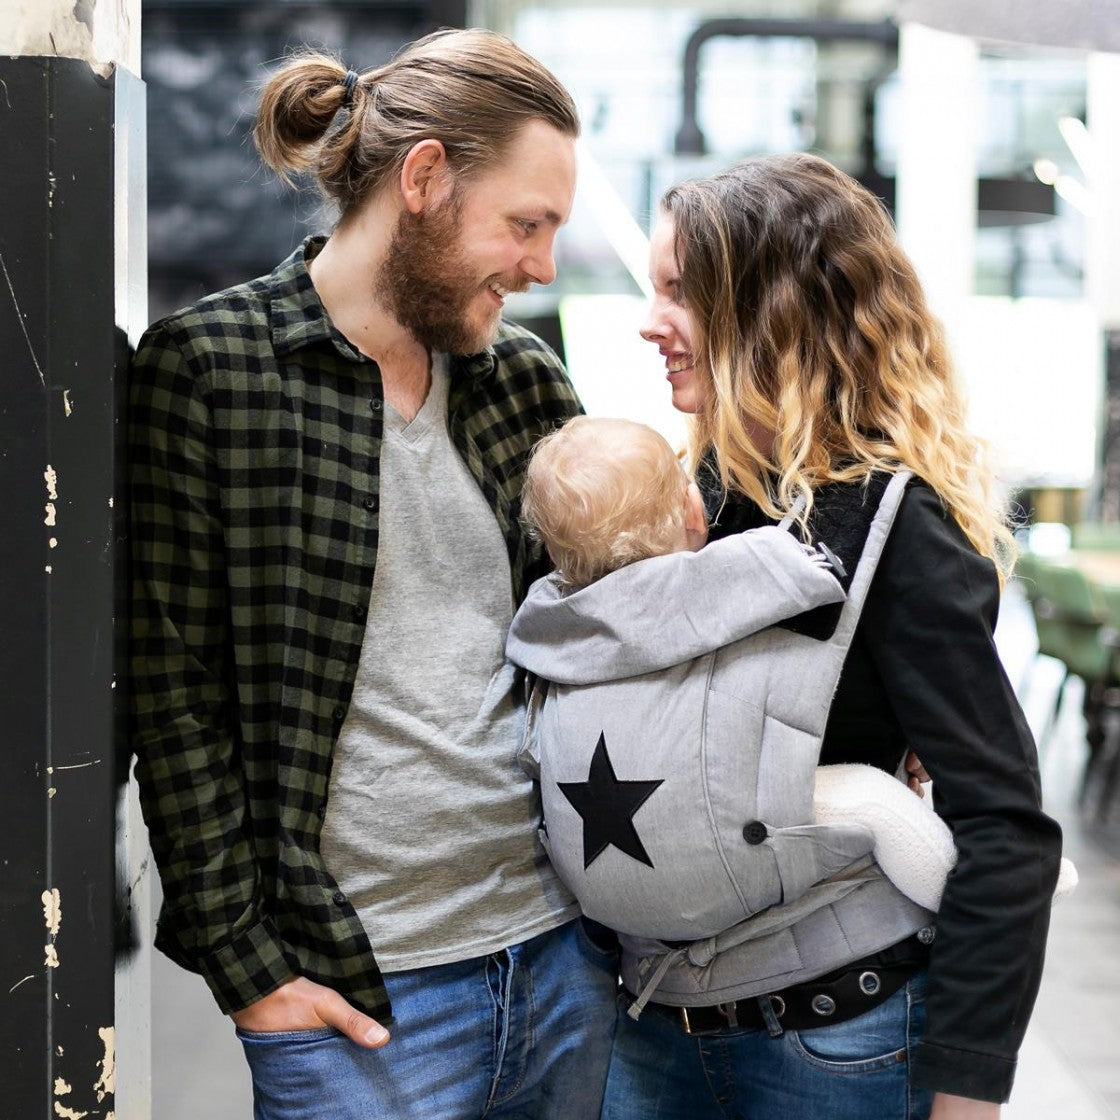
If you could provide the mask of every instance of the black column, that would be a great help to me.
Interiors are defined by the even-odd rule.
[[[144,193],[134,169],[143,166],[143,96],[140,82],[123,71],[101,78],[82,60],[0,58],[0,485],[4,515],[0,525],[0,720],[3,766],[0,796],[0,1067],[4,1072],[0,1114],[25,1119],[76,1114],[104,1117],[114,1109],[116,1041],[115,970],[136,942],[128,902],[129,879],[117,884],[117,822],[127,770],[122,744],[119,597],[125,577],[120,422],[129,336],[145,312],[143,251]],[[140,1004],[128,1012],[146,1027],[147,1008]],[[132,198],[130,213],[117,203]]]

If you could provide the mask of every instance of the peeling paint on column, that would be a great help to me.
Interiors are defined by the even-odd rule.
[[[73,408],[70,396],[70,390],[68,389],[63,391],[63,399],[64,413],[66,417],[72,416]]]
[[[49,463],[43,474],[47,490],[48,501],[45,507],[45,513],[44,524],[48,527],[56,527],[57,519],[57,512],[55,503],[58,498],[58,479],[56,470]],[[48,543],[50,548],[55,548],[58,542],[57,537],[51,537]]]
[[[60,891],[56,888],[42,892],[41,898],[46,926],[50,940],[44,949],[45,955],[44,966],[54,968],[59,967],[59,960],[55,945],[59,932],[61,921],[61,906]]]
[[[58,1117],[63,1118],[63,1120],[80,1120],[89,1115],[89,1111],[78,1111],[65,1107],[57,1099],[54,1103],[54,1110]]]
[[[47,928],[52,939],[57,938],[61,921],[60,891],[56,888],[44,891],[41,896]]]
[[[72,1091],[72,1086],[61,1077],[56,1077],[54,1084],[54,1092],[55,1096],[60,1096],[68,1094]]]
[[[115,1093],[115,1026],[99,1027],[98,1034],[105,1048],[104,1056],[99,1063],[101,1070],[101,1074],[93,1087],[99,1103],[103,1101],[106,1096]]]

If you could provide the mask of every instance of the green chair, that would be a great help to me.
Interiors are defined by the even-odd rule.
[[[1031,605],[1037,631],[1039,652],[1063,662],[1064,672],[1055,701],[1038,739],[1040,754],[1044,749],[1060,714],[1069,678],[1077,675],[1085,684],[1085,712],[1090,751],[1102,741],[1103,691],[1115,681],[1112,649],[1102,641],[1102,614],[1083,572],[1072,566],[1036,556],[1033,577],[1036,593]]]
[[[1083,522],[1071,526],[1071,537],[1072,547],[1076,549],[1109,550],[1120,550],[1120,524],[1095,522]]]
[[[1096,786],[1096,816],[1101,823],[1106,821],[1113,807],[1120,784],[1120,690],[1113,688],[1106,692],[1105,708],[1113,717],[1106,721],[1105,736],[1095,751],[1091,748],[1082,777],[1078,804],[1085,805],[1090,790]],[[1120,680],[1120,587],[1093,583],[1090,592],[1103,620],[1102,641],[1111,652],[1113,681]]]

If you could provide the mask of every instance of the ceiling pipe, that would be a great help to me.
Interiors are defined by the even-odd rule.
[[[881,45],[886,54],[898,57],[899,29],[893,21],[867,22],[804,19],[722,18],[702,22],[689,37],[684,52],[682,82],[682,121],[675,138],[675,153],[679,156],[703,156],[707,147],[697,119],[700,50],[710,39],[722,37],[809,38],[818,43],[869,42]],[[978,223],[982,226],[1016,225],[1047,220],[1055,215],[1054,188],[1030,176],[1004,179],[982,178],[978,181]],[[890,72],[884,68],[869,82],[863,106],[864,132],[861,147],[864,166],[856,177],[883,200],[893,214],[895,195],[895,179],[881,174],[876,163],[875,138],[875,92]]]
[[[899,34],[897,25],[889,20],[874,23],[825,20],[746,18],[720,18],[703,22],[694,31],[686,44],[683,63],[682,100],[682,122],[675,138],[676,155],[704,155],[706,151],[704,137],[697,120],[697,101],[700,49],[711,39],[720,37],[795,38],[810,38],[818,42],[862,41],[878,43],[897,54]]]

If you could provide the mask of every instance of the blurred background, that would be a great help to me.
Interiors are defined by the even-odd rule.
[[[507,313],[543,335],[563,356],[590,411],[645,419],[679,442],[684,420],[670,408],[659,355],[636,336],[645,300],[645,238],[664,187],[756,153],[813,150],[836,162],[883,197],[945,323],[970,396],[973,426],[991,442],[1022,527],[1023,576],[1008,590],[999,632],[999,646],[1040,741],[1048,809],[1062,820],[1083,885],[1057,909],[1046,979],[1008,1117],[1089,1120],[1120,1116],[1114,1009],[1120,990],[1120,811],[1112,812],[1120,766],[1118,639],[1109,593],[1120,581],[1120,466],[1116,448],[1120,409],[1120,136],[1119,17],[1112,3],[1031,4],[869,0],[753,0],[586,3],[557,0],[389,3],[345,0],[144,0],[142,74],[148,90],[150,315],[153,319],[208,292],[271,270],[307,233],[328,231],[333,220],[312,190],[290,191],[261,169],[249,138],[261,81],[271,66],[301,44],[326,47],[359,71],[382,64],[405,42],[437,26],[487,26],[508,34],[549,66],[573,93],[584,121],[577,205],[557,247],[558,279],[550,288],[510,299]],[[237,1042],[202,984],[156,955],[153,1116],[225,1120],[252,1115],[247,1079]]]

